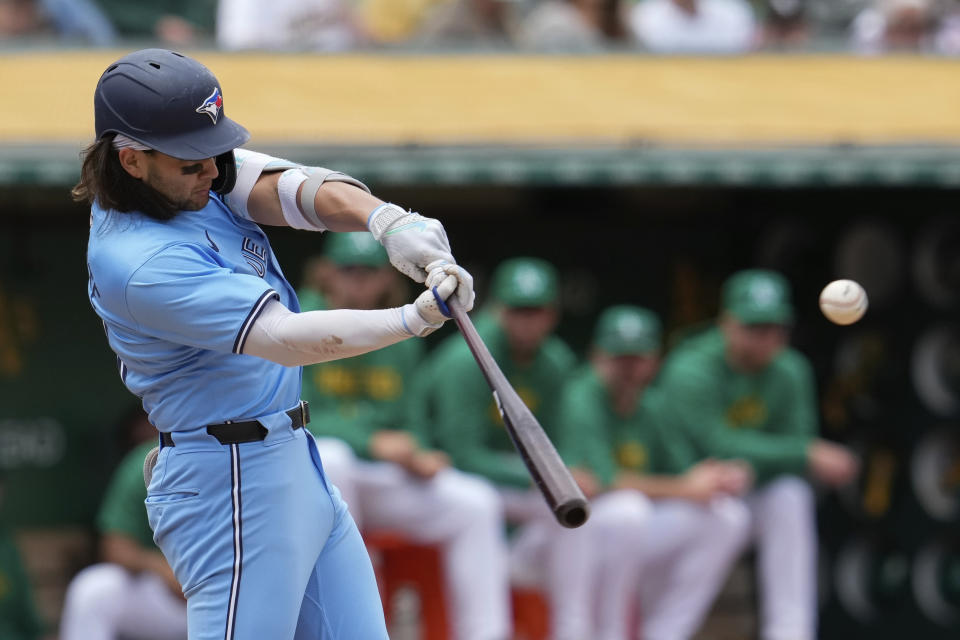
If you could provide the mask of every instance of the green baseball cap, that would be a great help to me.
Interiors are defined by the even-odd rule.
[[[388,255],[380,243],[368,232],[335,232],[327,234],[324,247],[324,254],[334,265],[343,267],[352,266],[380,267],[389,264]]]
[[[780,274],[771,270],[753,269],[737,272],[724,283],[722,296],[723,310],[731,314],[744,324],[790,324],[795,316],[791,300],[791,289],[787,280]]]
[[[554,305],[558,297],[557,273],[552,265],[541,259],[524,257],[511,259],[500,264],[493,275],[492,296],[504,305],[511,307],[542,307]]]
[[[654,312],[638,306],[626,305],[616,305],[608,308],[601,313],[594,331],[593,344],[595,348],[611,355],[642,355],[656,352],[660,350],[662,329],[660,320]]]

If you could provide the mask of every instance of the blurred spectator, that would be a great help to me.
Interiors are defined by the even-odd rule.
[[[871,6],[865,9],[856,17],[851,26],[851,36],[854,49],[860,53],[874,54],[892,51],[910,51],[933,50],[937,25],[935,7],[930,0],[879,0]]]
[[[463,46],[469,47],[484,46],[502,46],[512,43],[514,27],[514,0],[453,0],[437,6],[428,14],[415,38],[424,44],[452,47]]]
[[[805,475],[835,487],[851,482],[857,472],[858,462],[845,447],[818,438],[817,407],[812,370],[804,355],[788,347],[789,327],[794,317],[788,282],[779,273],[763,270],[748,270],[732,275],[723,286],[723,312],[716,328],[693,337],[676,347],[666,362],[659,385],[664,395],[664,419],[670,430],[686,436],[699,458],[741,459],[753,466],[758,487],[746,497],[757,542],[761,609],[761,637],[812,640],[816,636],[817,542],[814,497]]]
[[[37,4],[34,0],[0,0],[0,37],[14,37],[34,34],[42,28],[42,23]]]
[[[357,8],[358,12],[370,38],[374,41],[388,43],[401,42],[412,38],[420,27],[425,17],[435,7],[441,4],[448,3],[453,0],[366,0]]]
[[[955,2],[951,2],[950,7],[944,11],[940,18],[939,26],[934,37],[934,48],[936,52],[945,55],[957,56],[960,55],[960,6]]]
[[[0,37],[11,37],[45,35],[53,34],[64,38],[81,41],[100,46],[113,45],[117,35],[113,26],[93,0],[0,0]]]
[[[12,534],[0,519],[0,637],[4,640],[38,640],[43,634],[42,625],[35,608],[30,584],[22,563],[19,551]],[[0,503],[2,503],[5,477],[0,471]]]
[[[363,42],[365,38],[362,28],[349,3],[345,0],[272,0],[268,2],[261,0],[220,0],[217,14],[216,37],[219,46],[226,49],[246,49],[334,51],[348,50]]]
[[[76,575],[68,588],[61,623],[61,640],[115,640],[119,638],[150,638],[154,640],[184,640],[187,634],[186,602],[173,572],[154,542],[144,505],[147,493],[144,482],[143,468],[145,456],[156,443],[156,432],[140,409],[137,419],[127,424],[122,435],[126,438],[149,434],[149,439],[136,447],[121,461],[107,489],[98,517],[97,525],[101,535],[101,563],[87,568]]]
[[[624,9],[620,0],[547,0],[536,6],[523,23],[520,38],[522,44],[532,48],[570,50],[581,50],[625,43],[629,40],[624,18]]]
[[[44,12],[54,28],[60,36],[69,39],[78,39],[99,46],[105,46],[114,44],[117,38],[116,30],[101,9],[95,4],[94,0],[40,0],[41,5]]]
[[[630,17],[630,27],[641,44],[656,53],[732,54],[746,52],[754,46],[758,37],[757,27],[752,8],[746,0],[643,0],[632,9]]]
[[[789,49],[801,47],[809,41],[810,33],[806,3],[802,0],[768,0],[764,4],[762,25],[761,46],[766,48],[783,49]]]
[[[95,0],[118,34],[124,38],[154,38],[167,45],[180,46],[194,44],[212,36],[215,22],[216,0],[152,0],[148,2],[133,2],[129,0]]]

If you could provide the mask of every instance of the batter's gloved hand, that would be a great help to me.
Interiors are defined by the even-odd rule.
[[[437,285],[425,291],[419,295],[414,304],[418,314],[427,325],[416,333],[422,337],[431,333],[442,326],[443,322],[451,318],[445,301],[453,294],[458,285],[457,277],[449,275]]]
[[[405,210],[393,204],[383,204],[371,213],[367,223],[370,232],[384,247],[393,266],[416,282],[425,282],[430,274],[431,268],[443,264],[456,266],[443,225],[436,219],[424,217],[417,213]],[[458,298],[467,311],[473,306],[473,279],[464,269],[448,275],[456,275],[459,283]],[[437,276],[431,287],[436,285],[442,278]]]
[[[433,288],[450,276],[454,276],[457,280],[456,297],[465,311],[469,311],[473,308],[475,295],[472,276],[464,269],[458,265],[442,260],[437,260],[427,265],[428,276],[425,283],[428,289]]]

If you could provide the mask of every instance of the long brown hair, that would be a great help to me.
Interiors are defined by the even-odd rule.
[[[81,154],[82,159],[81,178],[71,192],[73,200],[77,202],[85,202],[91,205],[95,203],[105,210],[126,213],[138,211],[152,218],[160,220],[169,220],[176,216],[179,212],[176,206],[160,193],[140,180],[133,177],[121,165],[118,152],[112,145],[114,134],[108,134],[88,146]]]

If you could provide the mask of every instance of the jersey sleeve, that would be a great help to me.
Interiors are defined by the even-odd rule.
[[[785,354],[782,366],[781,386],[778,401],[778,412],[772,426],[779,432],[788,435],[802,437],[816,437],[818,430],[818,417],[814,375],[811,366],[804,356],[792,351]]]
[[[561,397],[556,425],[557,433],[556,444],[559,452],[568,466],[584,468],[592,472],[605,487],[610,486],[616,475],[616,467],[613,457],[613,445],[609,438],[603,407],[599,404],[586,379],[581,376],[567,384]]]
[[[131,318],[143,332],[156,338],[193,347],[222,352],[241,353],[250,328],[267,302],[280,296],[265,280],[256,276],[238,273],[220,264],[199,245],[177,244],[167,247],[147,260],[132,276],[125,287],[126,307]]]

